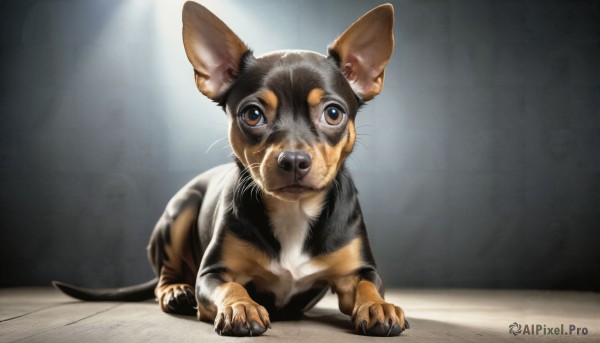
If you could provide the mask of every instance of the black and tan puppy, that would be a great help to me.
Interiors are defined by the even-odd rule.
[[[229,120],[229,139],[235,155],[235,163],[217,167],[196,177],[173,197],[152,233],[147,254],[159,280],[142,285],[115,290],[90,290],[56,283],[66,293],[85,300],[135,300],[147,297],[151,288],[164,312],[182,314],[196,314],[201,321],[214,321],[215,330],[222,335],[253,336],[263,334],[270,326],[270,318],[294,316],[312,307],[330,287],[338,295],[340,311],[351,316],[357,332],[377,336],[399,335],[407,326],[402,309],[384,300],[382,281],[376,270],[354,184],[344,168],[344,162],[353,149],[356,136],[354,123],[358,108],[383,90],[384,69],[393,51],[393,8],[390,4],[377,7],[360,18],[332,43],[326,55],[308,51],[279,51],[257,57],[218,17],[197,3],[187,2],[183,9],[183,37],[186,53],[193,67],[197,88],[206,96],[222,106]]]

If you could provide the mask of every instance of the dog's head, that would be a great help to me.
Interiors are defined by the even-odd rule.
[[[229,140],[238,161],[248,170],[256,184],[266,193],[283,200],[298,200],[329,188],[353,148],[356,136],[354,120],[360,106],[381,92],[384,80],[384,69],[393,51],[393,7],[388,4],[377,7],[361,17],[331,44],[326,55],[308,51],[279,51],[255,57],[251,51],[231,29],[203,6],[188,1],[183,8],[183,39],[187,56],[194,68],[196,85],[204,95],[222,105],[229,118]]]

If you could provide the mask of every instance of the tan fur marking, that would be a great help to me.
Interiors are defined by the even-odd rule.
[[[266,121],[269,122],[273,121],[276,117],[278,104],[279,103],[277,95],[270,89],[266,89],[261,92],[258,96],[259,100],[264,104],[265,108],[264,113]]]
[[[309,93],[307,98],[307,102],[310,107],[315,107],[320,104],[322,98],[324,94],[324,91],[320,88],[313,88]]]
[[[278,103],[278,98],[276,94],[272,91],[268,89],[264,91],[259,95],[259,99],[263,101],[266,106],[270,109],[274,111],[277,109]]]
[[[341,312],[347,315],[351,315],[354,308],[355,300],[356,296],[355,295],[356,287],[358,278],[354,275],[350,275],[336,280],[332,283],[332,289],[338,296],[338,302],[339,308]]]
[[[343,155],[344,159],[352,152],[354,145],[356,137],[355,127],[353,122],[352,122],[347,125],[348,130],[348,134],[346,138],[346,143],[343,149]]]
[[[249,162],[246,157],[245,151],[247,148],[243,138],[243,134],[239,130],[239,129],[235,123],[230,123],[230,128],[228,137],[229,141],[234,153],[239,160],[246,166],[247,166]]]
[[[316,266],[324,268],[326,276],[332,278],[338,278],[352,273],[362,266],[362,262],[360,256],[361,243],[360,238],[356,238],[345,246],[329,254],[317,257],[312,259],[310,262]]]
[[[332,284],[332,289],[338,296],[339,307],[341,312],[348,315],[352,315],[357,308],[364,304],[372,302],[385,302],[372,282],[365,280],[360,280],[354,275],[349,275],[349,276],[337,279]]]
[[[197,218],[198,212],[197,208],[190,207],[180,212],[175,219],[169,231],[170,237],[170,242],[164,246],[167,257],[164,262],[160,277],[166,283],[176,283],[183,282],[189,284],[194,284],[197,271],[199,266],[194,259],[190,245],[192,241],[191,239],[194,222]]]
[[[193,287],[199,265],[195,260],[190,245],[192,242],[191,237],[194,221],[197,219],[198,211],[195,207],[188,207],[179,213],[172,224],[169,231],[170,239],[164,246],[166,257],[163,261],[163,265],[160,274],[159,281],[155,289],[155,295],[159,302],[161,309],[166,312],[170,312],[166,305],[169,296],[188,289],[193,295]]]
[[[356,238],[344,247],[330,254],[313,259],[311,262],[318,266],[326,266],[325,274],[331,285],[334,292],[338,294],[339,307],[343,314],[351,315],[355,302],[355,291],[357,282],[357,278],[354,273],[362,264],[360,257],[360,253],[361,243],[360,238]]]
[[[375,285],[370,281],[366,280],[362,280],[358,282],[356,289],[356,305],[359,306],[362,304],[370,302],[384,302],[384,300],[379,293]]]
[[[238,281],[242,276],[256,278],[265,282],[276,282],[276,277],[267,270],[270,262],[266,254],[258,250],[249,243],[242,240],[227,232],[224,237],[222,251],[222,259],[223,263],[228,270],[232,281]]]
[[[214,295],[215,295],[215,302],[219,309],[225,306],[229,306],[236,302],[243,301],[247,301],[251,299],[247,291],[243,286],[238,283],[234,282],[226,282],[216,288]]]
[[[234,153],[241,163],[249,169],[254,180],[262,187],[264,187],[264,181],[261,175],[261,168],[266,155],[267,155],[275,148],[272,146],[268,146],[263,143],[253,146],[248,146],[244,140],[244,136],[237,125],[234,123],[230,123],[229,134],[229,141]]]
[[[350,154],[353,149],[356,135],[353,121],[349,121],[347,125],[347,135],[341,138],[339,143],[333,147],[326,143],[322,142],[317,143],[315,147],[315,152],[318,152],[318,157],[315,153],[313,156],[313,169],[323,171],[319,179],[322,180],[323,186],[329,183],[335,176],[348,155]]]

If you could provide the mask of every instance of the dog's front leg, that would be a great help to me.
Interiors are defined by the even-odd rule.
[[[198,318],[203,321],[209,321],[214,320],[214,327],[216,332],[221,335],[232,336],[258,336],[265,332],[270,326],[270,321],[268,313],[265,308],[254,301],[242,285],[234,281],[224,273],[213,273],[199,274],[196,286],[196,294],[198,305]]]
[[[383,290],[381,278],[374,269],[360,270],[355,274],[336,280],[332,286],[333,290],[337,293],[339,302],[339,307],[342,312],[350,316],[357,332],[365,335],[374,336],[397,336],[410,326],[405,319],[404,312],[401,308],[385,301],[383,297]]]

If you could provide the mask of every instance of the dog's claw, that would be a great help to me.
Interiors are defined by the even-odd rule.
[[[267,312],[263,307],[253,302],[247,302],[244,301],[232,304],[223,309],[217,316],[215,320],[215,327],[219,329],[218,333],[223,336],[258,336],[264,333],[271,327]]]
[[[170,284],[161,289],[162,294],[159,298],[159,301],[162,311],[169,313],[187,315],[191,315],[197,312],[196,308],[197,304],[193,295],[193,290],[189,284]]]
[[[404,330],[404,314],[401,308],[385,302],[368,302],[360,305],[354,309],[354,314],[352,319],[358,334],[383,337],[390,336],[399,336]]]
[[[227,322],[226,322],[222,329],[222,332],[228,332],[232,331],[232,328],[231,323]]]
[[[395,326],[395,324],[392,324],[388,330],[386,334],[386,337],[389,337],[390,333],[393,329]]]
[[[388,329],[386,335],[386,337],[389,337],[390,333],[393,329],[395,326],[395,324],[391,318],[389,319],[387,324],[389,328]]]
[[[238,324],[233,326],[233,329],[231,333],[235,336],[247,336],[249,333],[249,331],[246,325],[244,325],[248,323],[240,323]]]
[[[254,321],[253,321],[249,324],[250,328],[249,327],[251,334],[254,333],[264,332],[265,330],[270,328],[268,324],[263,328],[258,322]]]

